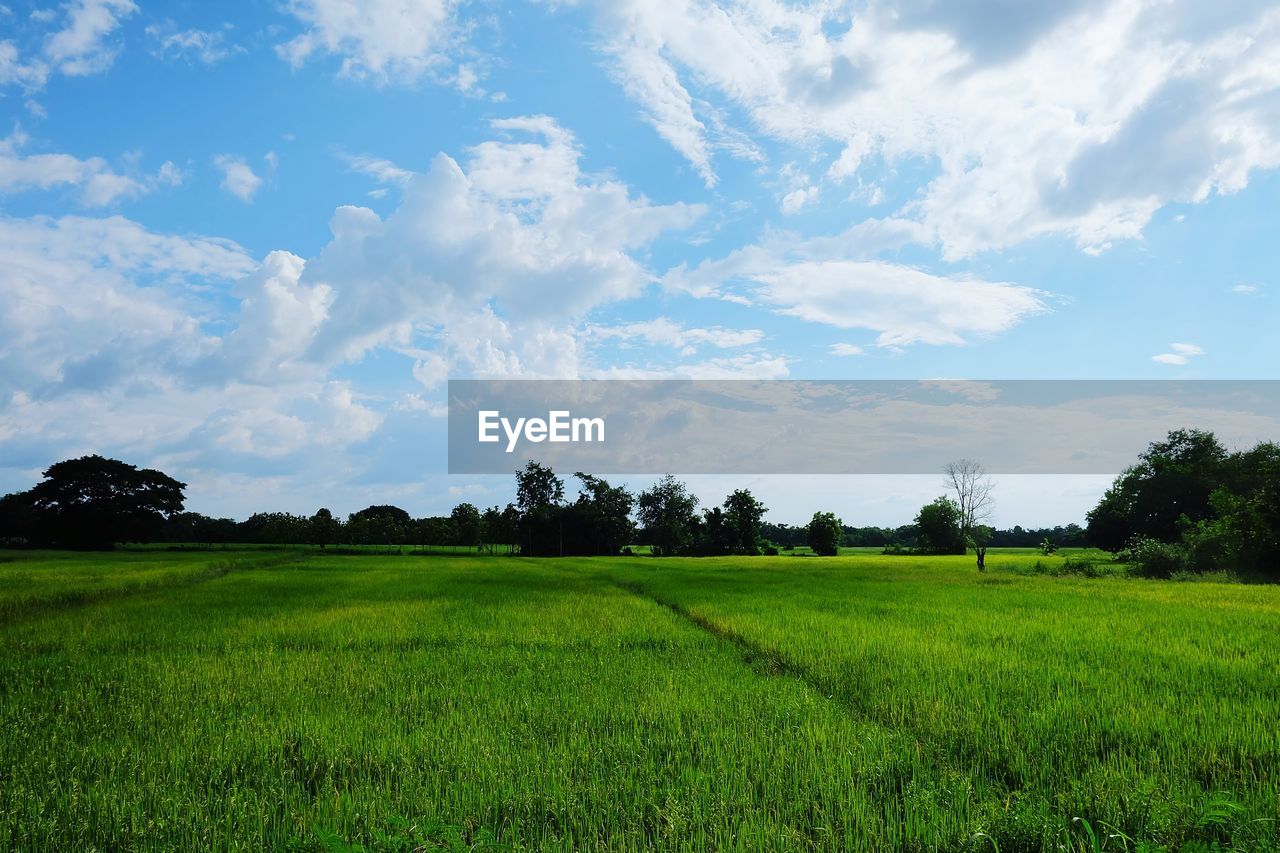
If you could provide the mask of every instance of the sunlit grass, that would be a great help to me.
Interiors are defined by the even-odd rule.
[[[75,599],[77,557],[47,555],[0,564],[0,592],[48,568],[46,593],[3,598],[19,614],[0,627],[0,849],[324,849],[349,844],[386,848],[991,850],[1091,849],[1081,818],[1114,849],[1128,838],[1174,849],[1189,842],[1274,850],[1279,816],[1280,590],[1269,587],[1025,576],[1001,569],[1037,559],[1031,554],[991,555],[986,576],[964,559],[895,557],[547,560],[324,556],[288,563],[253,557],[220,575],[186,555],[102,556],[80,579],[94,590],[115,565],[125,592]]]

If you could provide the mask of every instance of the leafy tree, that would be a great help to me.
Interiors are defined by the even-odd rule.
[[[969,533],[968,540],[975,552],[978,571],[985,571],[985,559],[989,545],[994,537],[995,531],[990,525],[980,524],[972,528]]]
[[[516,471],[517,489],[517,504],[521,512],[520,525],[520,549],[523,556],[552,556],[564,553],[564,515],[563,511],[564,483],[551,468],[530,460],[523,469]]]
[[[1111,551],[1121,550],[1133,537],[1144,537],[1163,542],[1178,542],[1186,526],[1211,517],[1214,513],[1211,501],[1212,493],[1226,481],[1232,472],[1227,453],[1212,433],[1196,429],[1172,430],[1164,441],[1154,442],[1140,455],[1139,462],[1122,473],[1107,491],[1097,506],[1087,514],[1089,542]]]
[[[412,523],[411,527],[413,536],[419,545],[428,546],[438,546],[451,545],[456,539],[457,535],[451,518],[436,516],[420,519]]]
[[[348,536],[353,544],[376,545],[387,545],[389,551],[391,545],[401,545],[409,538],[412,520],[407,511],[393,505],[373,505],[349,515],[347,525]]]
[[[319,545],[322,550],[328,545],[336,543],[341,531],[341,522],[333,516],[331,510],[322,507],[310,518],[311,542]]]
[[[843,533],[843,523],[832,512],[815,512],[807,527],[807,542],[814,553],[823,556],[834,556],[838,553],[838,549]]]
[[[711,507],[704,510],[700,519],[695,518],[695,527],[689,552],[702,556],[719,556],[733,553],[734,534],[729,524],[724,510],[720,507]]]
[[[556,476],[551,468],[530,460],[523,469],[516,471],[517,485],[517,504],[520,510],[526,513],[557,506],[563,501],[564,487],[563,480]]]
[[[23,544],[41,539],[39,528],[37,511],[34,506],[30,491],[28,491],[9,494],[0,499],[0,544]]]
[[[54,544],[77,548],[111,549],[116,541],[150,541],[160,535],[165,520],[183,510],[185,484],[153,469],[144,469],[116,460],[93,455],[56,463],[44,471],[44,479],[27,493],[30,508],[34,511],[42,537]]]
[[[285,545],[294,544],[305,544],[311,540],[311,520],[303,516],[280,512],[254,513],[239,525],[239,538],[244,542]]]
[[[763,517],[768,510],[749,490],[741,489],[735,491],[726,498],[724,504],[725,521],[730,533],[730,553],[756,555],[760,553],[762,541],[761,532],[761,525]]]
[[[651,545],[655,556],[671,556],[682,552],[691,543],[697,523],[696,511],[698,499],[688,491],[686,484],[667,474],[652,487],[640,493],[637,503],[637,514]]]
[[[349,518],[387,521],[405,527],[411,523],[411,517],[409,513],[401,508],[391,505],[372,505],[348,516]]]
[[[465,502],[456,506],[452,511],[450,516],[456,537],[455,544],[467,547],[479,547],[482,543],[483,537],[482,518],[480,512],[474,505]]]
[[[917,547],[921,552],[929,554],[964,554],[966,549],[965,537],[961,527],[962,513],[956,502],[945,496],[941,496],[934,501],[922,507],[915,519],[917,534]]]
[[[616,555],[634,534],[634,525],[630,517],[635,503],[635,497],[624,486],[613,486],[603,479],[578,471],[575,476],[582,483],[578,498],[567,510],[564,553]]]

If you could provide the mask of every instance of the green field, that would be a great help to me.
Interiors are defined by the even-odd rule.
[[[889,557],[865,553],[830,558],[584,559],[544,560],[434,556],[330,556],[301,551],[91,554],[0,553],[0,849],[464,849],[1179,850],[1280,850],[1280,587],[1031,575],[1036,554],[992,552],[984,575],[966,558]]]

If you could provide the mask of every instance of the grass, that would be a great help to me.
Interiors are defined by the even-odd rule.
[[[1039,554],[992,552],[983,576],[964,558],[897,557],[529,560],[496,558],[236,554],[213,554],[20,555],[0,568],[0,737],[0,849],[390,849],[1273,850],[1280,846],[1280,642],[1280,588],[1053,576],[1028,570]]]

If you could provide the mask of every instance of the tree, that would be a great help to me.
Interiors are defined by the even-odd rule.
[[[994,534],[993,529],[983,524],[990,516],[994,501],[993,494],[994,484],[980,463],[971,459],[961,459],[944,466],[944,486],[955,495],[954,501],[960,512],[960,527],[963,540],[974,547],[979,570],[985,570],[985,557],[987,545]]]
[[[922,507],[915,519],[917,534],[917,547],[921,552],[929,554],[964,554],[966,549],[965,537],[961,527],[961,510],[957,503],[946,496],[940,496],[932,502]]]
[[[977,563],[977,567],[980,572],[985,571],[985,559],[988,547],[996,532],[990,525],[980,524],[972,528],[967,539],[974,549]]]
[[[564,546],[564,518],[563,511],[564,483],[551,468],[530,460],[524,468],[516,471],[516,502],[520,512],[519,531],[520,553],[525,556],[553,556],[562,554]]]
[[[165,520],[183,510],[185,484],[153,469],[144,469],[116,460],[94,455],[56,463],[44,471],[44,479],[26,494],[44,535],[51,543],[77,548],[111,549],[117,541],[149,541],[158,536]]]
[[[630,517],[636,500],[625,486],[613,486],[603,479],[577,471],[574,475],[582,484],[578,497],[568,510],[568,521],[566,527],[564,553],[616,555],[634,534],[634,525]]]
[[[564,487],[563,480],[556,476],[551,468],[530,460],[523,469],[516,471],[517,487],[517,505],[522,512],[528,513],[560,505],[563,499]]]
[[[740,489],[735,491],[726,498],[724,504],[725,521],[729,529],[730,539],[729,546],[732,554],[759,555],[761,547],[761,522],[768,509],[746,489]]]
[[[456,538],[455,543],[466,547],[479,547],[482,543],[482,520],[480,512],[474,505],[465,502],[456,506],[449,515],[453,525]]]
[[[637,503],[637,514],[649,540],[655,556],[671,556],[681,552],[690,545],[697,522],[696,513],[698,498],[689,493],[686,484],[667,474],[652,487],[640,493]]]
[[[1135,537],[1144,537],[1167,543],[1178,542],[1187,526],[1215,515],[1211,499],[1214,491],[1233,475],[1251,466],[1232,466],[1226,451],[1211,432],[1195,429],[1178,429],[1170,432],[1164,441],[1152,442],[1140,456],[1137,464],[1125,470],[1106,492],[1096,507],[1087,514],[1089,542],[1107,550],[1118,551]]]
[[[809,546],[815,554],[822,556],[833,556],[837,554],[843,531],[843,522],[832,512],[815,512],[807,528],[807,538]]]
[[[321,508],[310,518],[311,538],[312,544],[318,544],[322,550],[328,545],[336,543],[340,532],[341,524],[339,520],[334,518],[331,511],[327,508]]]
[[[496,505],[485,510],[481,515],[482,540],[490,554],[494,554],[494,545],[507,542],[503,528],[504,522],[502,512]]]
[[[348,531],[353,540],[353,544],[387,545],[390,552],[390,545],[401,545],[409,535],[412,519],[408,512],[398,507],[390,505],[372,505],[348,516]]]

